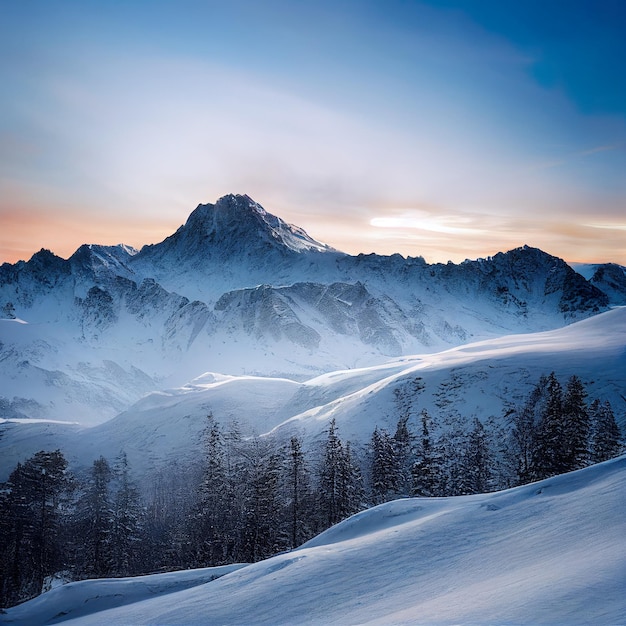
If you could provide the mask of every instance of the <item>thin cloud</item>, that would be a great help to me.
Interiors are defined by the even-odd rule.
[[[598,153],[610,151],[617,150],[624,146],[616,145],[603,145],[599,146],[586,150],[584,150],[578,153],[579,156],[590,156]]]
[[[77,38],[66,32],[67,47],[49,46],[45,28],[28,34],[39,47],[42,63],[10,68],[13,89],[0,97],[0,112],[11,114],[11,141],[0,146],[1,206],[44,217],[47,237],[78,213],[87,230],[75,231],[74,248],[84,242],[83,235],[106,215],[120,227],[117,240],[136,245],[150,242],[147,236],[135,238],[135,223],[181,224],[198,202],[212,202],[227,192],[247,193],[282,218],[306,228],[315,237],[345,251],[420,254],[424,248],[433,260],[458,259],[471,244],[479,257],[492,253],[495,247],[545,244],[571,254],[570,241],[577,237],[557,224],[619,224],[624,205],[622,120],[583,116],[560,91],[541,88],[528,76],[528,52],[458,16],[452,22],[436,8],[416,8],[421,20],[396,22],[383,10],[374,25],[367,10],[353,20],[348,12],[330,30],[324,27],[328,12],[310,9],[306,37],[298,37],[302,15],[294,8],[286,31],[279,11],[266,23],[261,12],[245,18],[247,28],[263,35],[254,40],[254,51],[232,46],[232,29],[242,28],[239,18],[220,30],[219,12],[210,42],[155,37],[139,23],[126,24],[133,43],[112,38],[105,27]],[[597,252],[618,261],[625,252],[613,243],[611,228],[586,228],[606,236],[606,247],[596,238]],[[17,221],[2,221],[5,241],[22,237]],[[31,228],[32,251],[52,242]],[[281,54],[285,42],[293,43],[294,58]],[[199,25],[182,16],[192,30]],[[322,50],[316,33],[325,36]]]
[[[433,216],[423,211],[421,215],[415,213],[411,215],[378,217],[370,219],[370,224],[375,227],[381,228],[404,229],[413,229],[441,233],[466,235],[464,234],[484,234],[488,231],[465,225],[470,221],[467,217],[447,215],[448,216]]]
[[[626,230],[626,223],[589,223],[584,225],[585,227],[597,229],[608,230]]]

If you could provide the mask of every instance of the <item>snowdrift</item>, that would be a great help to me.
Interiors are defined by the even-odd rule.
[[[397,500],[363,512],[331,528],[297,550],[248,566],[240,566],[210,582],[204,581],[224,572],[184,572],[116,581],[85,581],[56,589],[36,599],[7,611],[0,619],[5,624],[250,624],[591,624],[626,624],[626,510],[623,495],[626,489],[626,456],[585,469],[503,492],[465,497]]]

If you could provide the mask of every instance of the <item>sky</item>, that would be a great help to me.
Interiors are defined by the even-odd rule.
[[[136,1],[0,0],[0,262],[27,259],[43,246],[66,258],[83,243],[143,245],[160,241],[180,226],[199,203],[213,202],[226,193],[247,193],[268,211],[304,228],[311,236],[344,251],[421,256],[431,263],[482,257],[527,244],[574,262],[626,262],[626,3],[621,0],[323,0]]]

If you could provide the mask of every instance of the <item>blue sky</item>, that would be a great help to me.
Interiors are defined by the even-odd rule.
[[[199,202],[212,202],[225,193],[247,193],[270,211],[306,229],[313,236],[348,252],[398,252],[435,261],[460,261],[527,244],[574,261],[626,261],[626,1],[528,0],[337,1],[122,2],[0,1],[0,221],[0,261],[26,258],[43,246],[65,257],[82,243],[126,243],[138,246],[162,239],[180,225]]]

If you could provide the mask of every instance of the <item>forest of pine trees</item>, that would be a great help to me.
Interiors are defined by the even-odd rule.
[[[269,437],[242,438],[235,423],[226,429],[210,414],[203,435],[204,456],[193,465],[173,464],[154,474],[140,493],[125,454],[111,461],[100,456],[83,476],[71,476],[62,452],[39,452],[15,468],[6,483],[0,485],[0,606],[10,606],[43,592],[56,577],[65,580],[119,576],[259,560],[295,547],[355,512],[399,497],[465,495],[511,487],[583,467],[615,457],[623,451],[619,430],[610,403],[595,400],[588,404],[583,383],[574,375],[562,386],[554,374],[542,377],[523,403],[506,413],[507,428],[495,429],[474,418],[467,427],[439,428],[435,418],[423,409],[417,417],[402,409],[394,433],[376,426],[368,443],[358,448],[341,438],[337,424],[332,419],[319,446],[306,450],[298,436],[281,443]]]

